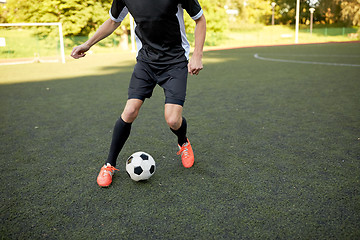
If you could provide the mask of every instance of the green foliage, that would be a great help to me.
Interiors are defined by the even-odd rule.
[[[221,33],[228,29],[228,27],[227,16],[224,8],[223,8],[225,0],[212,0],[204,1],[206,0],[201,0],[199,1],[203,9],[205,18],[206,18],[207,22],[207,33]],[[195,28],[195,22],[190,18],[188,14],[184,14],[185,25],[187,33],[193,33]]]
[[[109,18],[108,12],[111,6],[111,0],[96,1],[90,0],[81,1],[77,0],[44,0],[41,4],[37,1],[33,0],[9,0],[6,6],[6,10],[2,15],[0,21],[13,22],[62,22],[64,36],[70,37],[75,36],[88,36],[93,34],[96,30],[105,20]],[[208,41],[211,45],[215,45],[222,37],[221,35],[212,33],[221,33],[228,29],[227,16],[224,7],[225,0],[212,0],[206,1],[200,1],[203,8],[207,21]],[[194,33],[195,22],[185,13],[185,24],[188,33]],[[38,33],[45,35],[56,35],[57,32],[48,30],[49,28],[38,28]],[[129,30],[129,19],[127,16],[122,24]],[[116,36],[124,32],[120,28],[115,31]],[[66,44],[73,45],[71,38],[67,38]],[[111,42],[115,41],[111,38]]]
[[[271,12],[271,8],[269,2],[270,1],[264,0],[260,1],[254,0],[248,0],[245,8],[244,9],[245,15],[248,22],[253,24],[256,23],[266,23],[267,21],[267,16],[270,16]]]
[[[228,26],[227,15],[224,7],[225,3],[225,0],[199,0],[200,3],[203,9],[205,17],[207,21],[207,33],[205,45],[212,46],[216,45],[221,42],[224,38],[223,33],[228,30]],[[188,14],[184,14],[185,25],[187,33],[188,38],[191,45],[194,43],[194,38],[193,34],[195,29],[195,22],[190,18]]]
[[[200,3],[201,4],[204,11],[204,14],[207,20],[207,31],[210,32],[222,32],[226,30],[228,26],[227,23],[227,15],[224,8],[224,0],[201,0]]]
[[[62,22],[63,26],[63,32],[65,36],[87,36],[92,35],[101,24],[109,17],[108,12],[111,6],[112,0],[102,0],[98,1],[88,0],[45,0],[40,2],[33,0],[8,0],[6,4],[2,6],[0,18],[0,22]],[[215,35],[220,36],[230,28],[232,29],[249,28],[248,26],[262,24],[270,24],[272,12],[271,2],[275,2],[275,24],[295,24],[295,0],[198,0],[203,8],[207,23],[208,38]],[[343,1],[335,0],[301,0],[300,23],[305,24],[309,23],[310,16],[309,7],[315,7],[314,18],[314,22],[324,24],[360,25],[360,0],[347,0]],[[193,20],[185,13],[185,25],[188,33],[194,33],[195,24]],[[226,8],[231,9],[238,10],[238,14],[234,16],[229,16],[226,12]],[[43,35],[51,34],[47,29],[40,29]],[[127,17],[123,24],[129,30],[129,21]],[[120,35],[123,30],[117,29],[114,34]],[[216,42],[219,37],[215,37],[211,42]]]
[[[41,2],[33,0],[9,0],[6,6],[7,10],[2,15],[3,21],[12,22],[62,22],[63,26],[63,32],[65,36],[86,35],[92,34],[105,20],[109,18],[108,12],[111,5],[111,0],[96,1],[90,0],[81,1],[77,0],[45,0]],[[206,1],[202,0],[201,4],[208,22],[207,28],[209,32],[222,32],[227,29],[226,13],[224,8],[223,8],[225,0],[212,0]],[[186,16],[186,25],[189,32],[193,32],[195,24],[193,20]],[[127,18],[124,25],[129,26],[129,21]],[[120,34],[120,30],[116,33]]]
[[[342,15],[342,19],[346,21],[350,21],[354,26],[360,26],[360,0],[352,0],[348,1],[342,1],[341,5],[342,9],[341,13]]]
[[[310,15],[309,8],[315,8],[315,10],[313,18],[315,23],[324,24],[351,25],[356,25],[360,23],[360,0],[347,0],[343,1],[337,0],[300,0],[300,23],[309,23]],[[296,1],[292,0],[273,0],[276,4],[275,9],[275,18],[277,23],[286,24],[291,24],[295,23],[295,15]]]
[[[46,0],[41,2],[33,0],[9,0],[7,4],[7,13],[6,18],[8,22],[62,22],[63,26],[63,32],[65,36],[80,35],[87,35],[94,30],[108,18],[107,12],[110,7],[111,1],[99,1],[87,0],[83,1],[75,0]]]

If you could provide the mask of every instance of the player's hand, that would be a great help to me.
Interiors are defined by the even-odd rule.
[[[71,56],[72,57],[76,59],[78,59],[85,56],[86,55],[85,52],[86,52],[91,48],[88,45],[84,44],[74,47],[72,51]]]
[[[188,73],[192,75],[198,75],[201,70],[203,69],[202,58],[203,57],[199,56],[193,55],[188,64]]]

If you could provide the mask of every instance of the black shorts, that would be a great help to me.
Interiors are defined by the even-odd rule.
[[[187,61],[169,65],[163,65],[147,63],[147,62],[138,61],[134,68],[134,70],[130,82],[128,92],[128,99],[139,99],[143,101],[147,98],[149,98],[152,96],[153,90],[157,84],[163,88],[165,96],[165,103],[177,104],[183,106],[185,101],[186,94],[187,78],[188,74]]]

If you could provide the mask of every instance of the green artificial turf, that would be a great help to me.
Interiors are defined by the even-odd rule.
[[[1,218],[0,235],[2,239],[360,239],[360,66],[360,43],[335,44],[328,44],[248,48],[208,52],[204,53],[204,69],[199,76],[189,77],[187,99],[183,113],[188,122],[188,135],[195,152],[195,165],[190,169],[183,168],[177,154],[176,140],[163,119],[163,92],[159,87],[155,89],[153,97],[146,101],[132,129],[131,135],[119,157],[118,164],[120,171],[115,174],[112,185],[104,190],[96,185],[96,177],[107,155],[114,124],[121,112],[127,97],[127,88],[134,64],[134,56],[127,54],[90,55],[81,60],[70,60],[65,64],[39,64],[0,66],[1,154]],[[135,151],[144,151],[153,155],[158,169],[150,181],[137,183],[131,180],[125,172],[125,159]],[[268,61],[253,58],[256,53],[261,57],[286,60],[282,62]],[[290,60],[318,62],[312,64],[285,62]],[[355,66],[324,65],[323,63],[350,64]]]

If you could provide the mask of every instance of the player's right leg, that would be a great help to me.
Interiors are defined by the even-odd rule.
[[[120,117],[115,124],[113,132],[113,135],[108,156],[106,163],[110,163],[112,166],[116,166],[116,161],[119,154],[123,146],[128,138],[130,134],[131,129],[131,125],[138,115],[140,109],[143,103],[143,101],[139,99],[129,99],[127,102],[125,107]]]
[[[142,105],[145,99],[151,97],[153,90],[156,85],[156,81],[153,81],[154,76],[151,69],[148,64],[140,61],[138,61],[134,68],[134,70],[130,82],[128,90],[128,100],[121,116],[114,126],[113,136],[107,161],[102,169],[99,174],[97,181],[99,186],[106,187],[110,185],[112,181],[112,176],[115,170],[116,161],[121,150],[126,141],[130,134],[131,126],[132,122],[135,120]],[[111,165],[109,172],[107,165]]]
[[[121,118],[127,123],[131,123],[135,120],[138,115],[140,109],[144,101],[139,99],[135,99],[129,99],[128,100],[122,114],[121,113]]]
[[[112,176],[117,169],[115,168],[116,164],[117,158],[121,150],[124,145],[130,134],[132,122],[135,120],[142,105],[144,101],[137,99],[129,99],[127,102],[122,114],[115,124],[113,132],[112,141],[110,147],[108,158],[105,164],[101,169],[99,174],[97,178],[97,182],[100,187],[108,187],[112,182]]]

